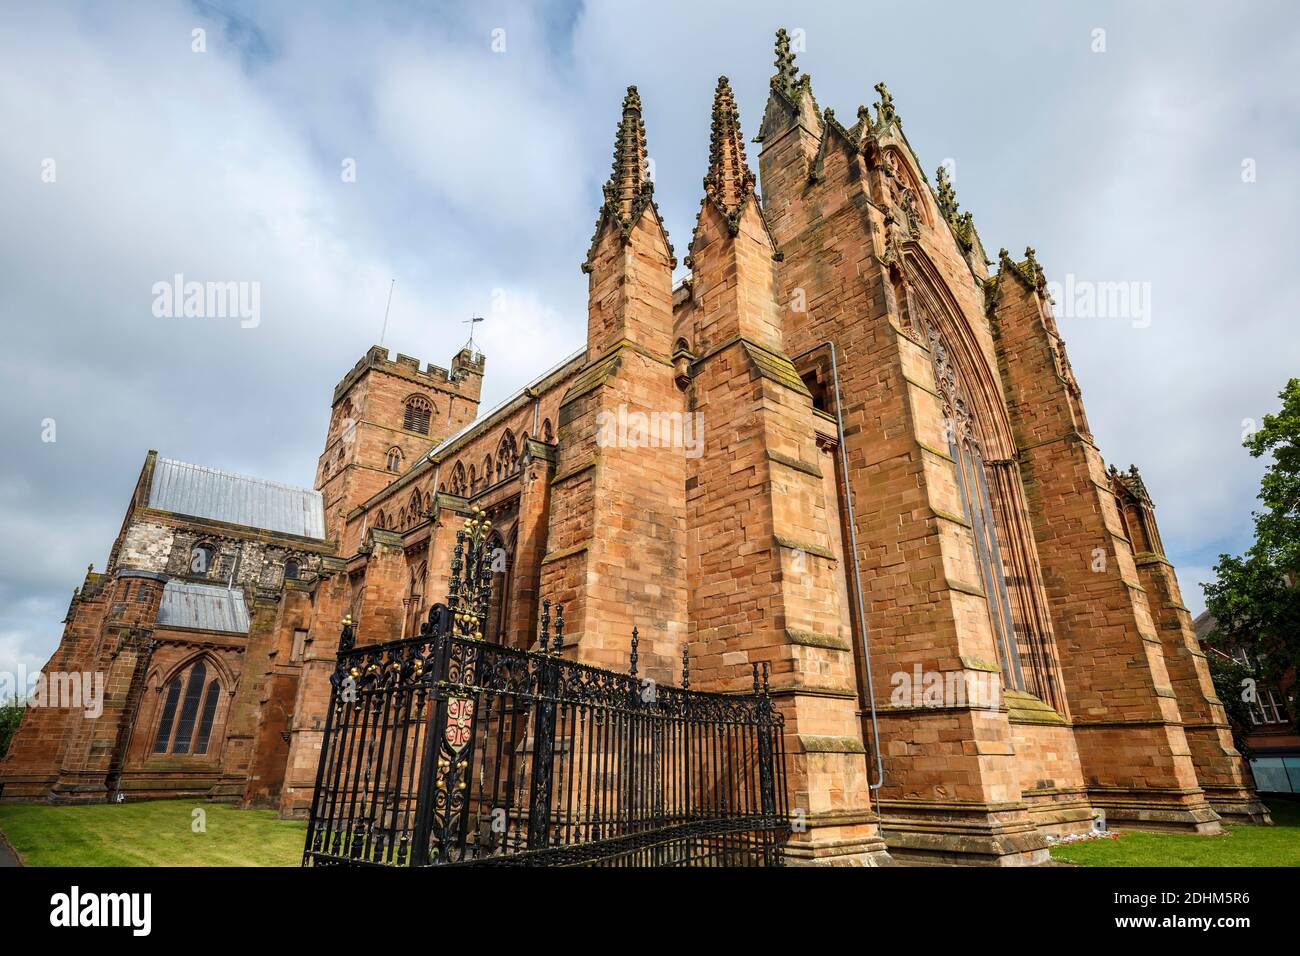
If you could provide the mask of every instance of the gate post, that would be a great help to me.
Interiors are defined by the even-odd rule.
[[[433,817],[435,771],[445,733],[446,713],[446,695],[443,689],[447,668],[447,629],[442,616],[435,622],[432,609],[430,615],[433,671],[429,681],[429,705],[432,711],[427,730],[419,775],[418,793],[409,865],[413,867],[430,865],[429,854]]]
[[[768,663],[762,662],[762,688],[757,700],[759,752],[760,804],[763,817],[774,825],[776,813],[775,776],[774,772],[772,738],[775,726],[772,717],[772,708],[768,686]]]
[[[549,844],[552,779],[558,665],[543,651],[543,655],[538,661],[537,681],[538,690],[533,745],[533,758],[530,791],[529,824],[527,846],[528,850],[543,849]]]

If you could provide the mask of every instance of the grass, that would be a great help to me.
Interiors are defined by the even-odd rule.
[[[1084,866],[1116,867],[1139,866],[1175,867],[1216,867],[1237,866],[1300,867],[1300,802],[1284,799],[1265,799],[1275,824],[1271,827],[1242,825],[1225,826],[1226,833],[1219,836],[1202,836],[1170,833],[1124,832],[1118,838],[1082,842],[1054,848],[1051,852],[1054,859]]]
[[[273,810],[239,810],[226,805],[172,799],[113,805],[51,806],[43,804],[0,804],[0,829],[26,866],[158,866],[297,866],[301,860],[306,828],[305,821],[280,820]],[[194,811],[203,810],[206,832],[193,832]]]
[[[305,822],[280,820],[272,810],[239,810],[226,805],[179,800],[60,807],[41,804],[0,804],[0,829],[27,866],[298,866],[305,837]],[[1300,866],[1300,802],[1272,798],[1267,801],[1275,823],[1273,827],[1229,826],[1225,835],[1212,837],[1161,833],[1125,832],[1117,839],[1084,842],[1052,849],[1053,859],[1086,866]],[[204,810],[206,832],[193,832],[192,821],[195,809]]]

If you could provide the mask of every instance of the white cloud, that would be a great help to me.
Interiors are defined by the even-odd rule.
[[[659,200],[681,256],[698,210],[715,76],[730,75],[748,136],[756,133],[771,71],[771,31],[782,24],[806,31],[799,66],[812,73],[819,102],[848,117],[886,78],[927,171],[955,156],[959,197],[989,248],[1035,246],[1052,276],[1150,280],[1155,310],[1151,327],[1062,321],[1093,427],[1109,460],[1142,466],[1191,607],[1216,554],[1244,546],[1260,466],[1239,449],[1241,421],[1272,409],[1284,380],[1300,366],[1290,236],[1300,201],[1293,77],[1300,66],[1300,33],[1283,5],[1245,19],[1214,3],[1179,19],[1127,5],[1038,9],[1010,18],[958,7],[938,22],[924,10],[893,9],[886,33],[876,9],[807,8],[766,0],[729,6],[692,3],[548,5],[351,6],[201,5],[6,6],[0,15],[0,368],[8,388],[0,419],[7,453],[0,503],[0,597],[35,599],[0,638],[0,659],[42,661],[57,640],[63,605],[89,561],[103,562],[147,449],[287,481],[310,483],[333,384],[378,337],[390,278],[398,279],[385,345],[442,364],[466,338],[465,317],[487,314],[476,336],[489,359],[484,401],[489,406],[583,343],[587,283],[578,271],[593,224],[624,87],[640,86]],[[218,321],[155,320],[149,313],[151,285],[179,271],[192,278],[261,281],[263,323],[251,331]],[[1090,28],[1107,23],[1109,53],[1089,53]],[[1241,157],[1258,158],[1259,182],[1239,182]],[[190,30],[208,27],[208,53],[191,53]],[[59,442],[39,443],[42,418],[57,418]],[[490,51],[491,29],[507,29],[508,53]],[[57,160],[58,183],[40,182],[42,159]],[[343,158],[357,159],[357,183],[340,181]],[[506,309],[492,312],[495,289],[505,289]]]

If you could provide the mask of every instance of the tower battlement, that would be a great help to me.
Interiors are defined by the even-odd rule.
[[[430,363],[423,365],[422,360],[399,352],[393,359],[385,346],[375,345],[347,372],[334,389],[331,404],[336,404],[367,371],[379,371],[407,379],[416,385],[434,388],[477,400],[487,357],[463,348],[453,358],[450,369]]]

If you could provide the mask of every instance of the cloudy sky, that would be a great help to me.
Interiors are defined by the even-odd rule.
[[[1094,430],[1109,462],[1141,465],[1190,606],[1203,607],[1199,586],[1218,554],[1245,546],[1260,468],[1239,446],[1245,423],[1276,407],[1276,393],[1300,368],[1294,234],[1300,211],[1300,18],[1290,3],[821,3],[597,3],[96,3],[6,4],[0,14],[0,430],[8,450],[0,470],[0,670],[38,669],[56,645],[69,596],[90,561],[102,568],[146,451],[309,486],[335,382],[380,337],[389,280],[397,279],[384,345],[444,364],[467,337],[463,320],[476,311],[489,316],[475,336],[488,356],[487,403],[502,397],[584,342],[586,282],[578,268],[589,240],[625,86],[640,86],[661,207],[680,254],[694,224],[707,157],[709,106],[717,75],[730,75],[748,135],[756,133],[771,72],[774,28],[799,29],[818,102],[851,119],[884,78],[926,171],[951,160],[962,207],[972,211],[988,251],[1032,245],[1055,281],[1135,283],[1151,297],[1146,317],[1060,319]],[[259,283],[261,321],[155,317],[152,286],[174,277]]]

